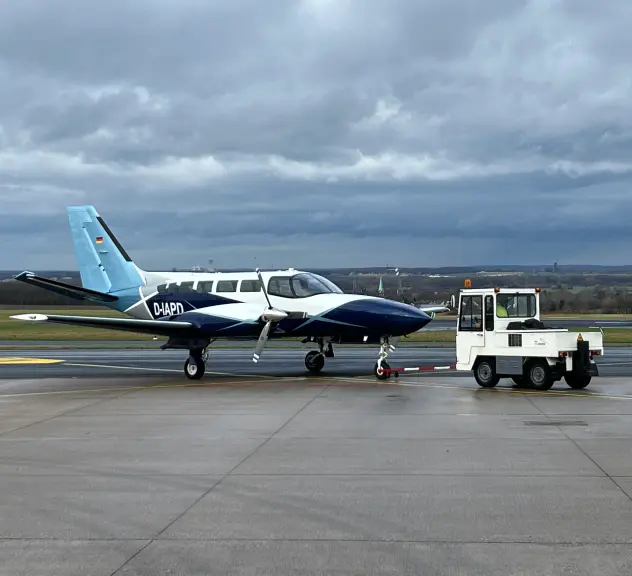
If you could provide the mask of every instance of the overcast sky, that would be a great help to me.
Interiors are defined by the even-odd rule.
[[[389,265],[418,266],[516,263],[632,263],[632,4],[618,0],[138,0],[82,1],[0,0],[0,269],[76,268],[65,209],[70,204],[94,204],[139,266],[150,269],[206,265],[211,257],[218,267],[251,266],[300,267]]]

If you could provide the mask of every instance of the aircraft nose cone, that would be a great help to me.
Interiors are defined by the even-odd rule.
[[[431,318],[421,310],[413,306],[398,302],[379,298],[372,299],[360,299],[346,304],[330,315],[333,319],[351,323],[357,326],[363,326],[366,333],[371,334],[380,334],[394,336],[402,336],[419,330],[430,322]]]
[[[419,330],[426,326],[431,320],[430,316],[421,310],[411,305],[397,302],[392,302],[388,314],[389,322],[397,325],[399,331],[398,335],[410,334]]]

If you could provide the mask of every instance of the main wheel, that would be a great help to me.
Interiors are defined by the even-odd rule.
[[[197,380],[201,379],[204,374],[205,370],[205,362],[200,358],[189,356],[184,364],[184,370],[186,377],[193,380]]]
[[[573,389],[582,389],[588,386],[591,381],[591,376],[586,374],[576,375],[578,374],[569,373],[564,376],[567,385]]]
[[[378,380],[385,380],[389,378],[389,373],[384,371],[390,369],[390,366],[384,359],[381,363],[381,367],[378,367],[377,361],[374,367],[374,374]]]
[[[495,387],[498,383],[500,379],[495,372],[494,366],[491,360],[483,359],[477,361],[473,369],[475,379],[481,387],[490,388]]]
[[[545,359],[534,359],[529,365],[527,371],[527,380],[534,389],[541,391],[549,390],[554,385],[554,380],[549,365]]]
[[[308,370],[313,373],[317,373],[321,371],[325,364],[325,359],[323,355],[318,351],[310,351],[305,358],[305,365]]]

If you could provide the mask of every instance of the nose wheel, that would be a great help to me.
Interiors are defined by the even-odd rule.
[[[384,370],[390,370],[390,366],[386,360],[389,354],[389,352],[395,350],[395,347],[392,345],[389,337],[380,337],[381,344],[377,362],[374,366],[374,374],[378,380],[387,380],[390,376],[390,374]]]
[[[324,354],[319,351],[315,350],[308,352],[305,358],[305,365],[308,370],[313,373],[319,373],[323,368],[325,364],[325,359]]]
[[[385,380],[389,378],[390,374],[384,370],[390,369],[390,365],[383,359],[381,363],[377,362],[374,366],[374,374],[378,380]]]

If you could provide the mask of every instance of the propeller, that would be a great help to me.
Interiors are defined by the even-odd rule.
[[[264,283],[259,269],[257,267],[256,272],[268,305],[261,315],[260,320],[265,323],[258,340],[253,355],[253,362],[257,363],[269,337],[270,331],[273,325],[290,316],[287,312],[273,307],[268,296],[267,289]]]

